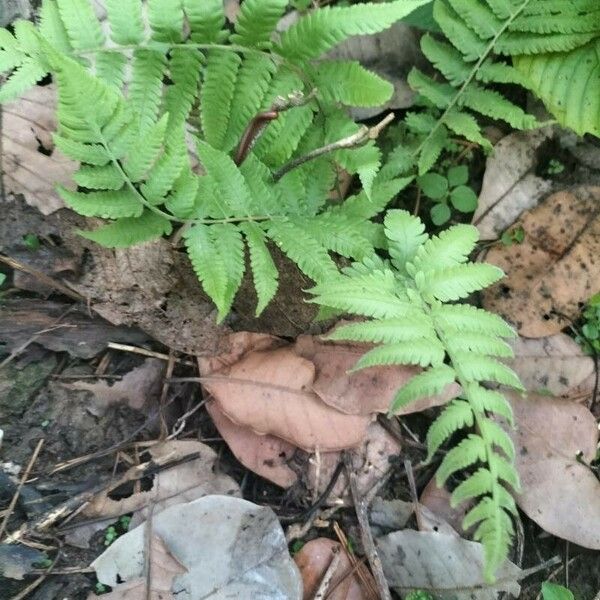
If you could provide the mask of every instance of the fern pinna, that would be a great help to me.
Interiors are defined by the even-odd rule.
[[[247,248],[261,312],[276,292],[278,278],[267,244],[273,242],[316,283],[338,272],[331,252],[357,260],[372,252],[381,228],[368,221],[410,180],[376,179],[382,155],[373,141],[317,157],[287,172],[279,171],[286,163],[360,130],[344,110],[344,105],[380,105],[392,95],[392,85],[353,61],[314,61],[350,35],[374,33],[386,28],[427,0],[409,0],[318,10],[302,17],[283,34],[275,34],[276,25],[289,4],[284,0],[245,0],[232,32],[226,26],[222,0],[106,0],[106,21],[99,21],[89,0],[43,0],[38,26],[18,20],[13,33],[0,29],[0,68],[11,73],[0,91],[0,101],[12,100],[50,72],[59,86],[57,148],[82,164],[74,177],[78,190],[59,190],[66,204],[81,215],[109,219],[111,223],[82,235],[108,247],[124,246],[154,239],[177,228],[204,289],[217,305],[220,320],[228,313],[243,278]],[[336,164],[359,176],[364,191],[345,208],[332,209],[329,197],[337,172]],[[258,139],[249,140],[239,164],[233,158],[247,126],[257,115],[271,110],[275,116]]]
[[[389,210],[385,218],[385,232],[390,260],[355,264],[337,277],[310,290],[318,304],[368,319],[339,327],[328,338],[374,343],[375,347],[363,355],[354,368],[359,369],[376,365],[415,364],[425,368],[397,392],[390,408],[391,414],[408,403],[440,392],[455,381],[462,387],[462,397],[451,401],[430,428],[427,437],[429,458],[458,430],[468,428],[472,431],[445,455],[437,472],[437,483],[441,486],[455,473],[471,467],[475,469],[452,492],[452,505],[479,499],[463,520],[464,529],[476,526],[474,538],[482,542],[485,550],[487,576],[492,580],[495,570],[506,560],[513,532],[511,514],[516,514],[516,506],[510,490],[518,490],[519,480],[513,463],[514,451],[511,439],[491,415],[497,415],[512,424],[511,407],[502,394],[484,387],[482,383],[488,381],[523,390],[518,375],[495,358],[512,356],[512,348],[501,338],[515,336],[514,331],[499,317],[471,305],[453,303],[494,283],[504,275],[496,266],[467,261],[478,239],[477,229],[469,225],[455,225],[437,236],[429,237],[421,220],[402,210]]]
[[[407,129],[412,136],[407,148],[399,147],[395,153],[399,171],[408,172],[415,162],[420,175],[432,169],[452,133],[490,150],[491,144],[482,134],[477,117],[481,115],[506,122],[515,129],[536,127],[536,120],[498,91],[498,85],[515,84],[532,90],[538,95],[561,124],[568,126],[581,135],[588,133],[600,134],[600,102],[597,91],[600,86],[600,6],[596,0],[435,0],[433,11],[434,19],[443,33],[444,39],[428,34],[421,39],[421,49],[445,81],[413,69],[409,76],[409,83],[420,94],[429,110],[422,112],[410,112],[406,118]]]

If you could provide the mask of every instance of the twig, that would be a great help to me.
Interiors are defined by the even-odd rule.
[[[422,521],[421,506],[419,500],[411,461],[407,459],[404,462],[404,466],[406,474],[413,503],[413,507],[416,519],[420,529]]]
[[[391,600],[391,596],[380,559],[376,549],[367,514],[368,508],[365,501],[360,494],[356,473],[354,469],[351,452],[344,452],[344,462],[346,469],[361,535],[362,544],[375,579],[381,600]]]
[[[168,354],[161,353],[134,346],[119,343],[109,342],[106,347],[116,350],[133,353],[153,358],[156,358],[167,362],[171,359]],[[180,359],[173,359],[178,363],[187,366],[197,366],[193,362]],[[167,381],[171,382],[176,381],[172,378]]]
[[[176,438],[181,432],[185,428],[188,418],[194,414],[203,407],[207,403],[207,399],[197,403],[194,407],[178,418],[174,426],[172,433],[165,440],[170,440]]]
[[[381,121],[372,127],[363,126],[354,134],[311,151],[305,155],[295,158],[284,165],[273,174],[273,179],[277,181],[282,178],[285,174],[307,162],[340,149],[346,149],[360,146],[371,140],[376,139],[384,128],[394,119],[394,114],[390,113]]]
[[[22,489],[26,482],[44,443],[44,437],[38,441],[38,442],[17,487],[5,514],[1,525],[0,526],[0,540],[3,536],[9,519],[16,505]]]
[[[52,288],[78,302],[85,302],[86,300],[83,296],[72,290],[63,284],[55,280],[44,273],[29,266],[15,259],[5,255],[0,254],[0,261],[12,268],[28,274],[32,276],[48,287]]]
[[[159,400],[160,426],[160,433],[159,438],[162,440],[168,437],[168,430],[165,413],[164,411],[167,404],[166,400],[170,385],[169,379],[172,377],[175,364],[175,356],[172,350],[170,350],[167,364],[167,368],[163,379],[163,383],[161,391],[161,395]]]
[[[341,560],[341,554],[338,549],[334,550],[334,555],[328,567],[314,596],[313,600],[324,600],[331,586],[332,581]]]

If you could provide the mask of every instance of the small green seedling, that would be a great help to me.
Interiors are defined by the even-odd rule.
[[[559,175],[564,172],[565,166],[562,162],[556,159],[551,159],[548,163],[546,170],[546,174],[549,176],[554,176]]]
[[[524,240],[525,236],[525,232],[522,226],[518,226],[511,229],[506,230],[502,235],[500,239],[501,243],[505,246],[510,246],[516,244],[521,244]]]
[[[405,600],[434,600],[433,596],[427,592],[422,590],[416,590],[409,593],[405,598]]]
[[[23,235],[23,242],[26,248],[31,251],[37,251],[40,247],[40,241],[36,234],[31,233]]]
[[[477,207],[478,198],[475,192],[467,185],[469,175],[467,166],[462,165],[449,168],[445,176],[439,173],[433,172],[428,173],[418,178],[417,182],[423,194],[435,202],[430,211],[430,215],[434,224],[439,226],[449,221],[451,217],[451,206],[458,211],[464,213],[472,213]]]
[[[303,540],[295,540],[291,545],[291,554],[294,555],[296,554],[304,547],[305,543]]]
[[[542,585],[542,594],[543,600],[574,600],[574,596],[572,592],[566,588],[560,585],[549,582],[544,582]]]
[[[130,516],[125,515],[120,517],[118,521],[113,525],[109,526],[106,530],[104,538],[104,545],[109,546],[119,537],[128,531],[131,520]]]
[[[111,589],[99,582],[97,582],[94,587],[94,588],[96,595],[100,595],[108,593]]]
[[[579,336],[577,335],[576,340],[588,354],[595,355],[600,354],[600,292],[590,298],[586,307],[582,314],[584,323],[581,327]]]

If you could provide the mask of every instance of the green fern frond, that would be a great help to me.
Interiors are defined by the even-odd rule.
[[[397,0],[392,2],[381,4],[368,3],[355,5],[350,7],[326,7],[320,10],[312,12],[302,17],[286,31],[282,34],[279,46],[279,52],[288,59],[305,61],[320,56],[350,36],[373,34],[388,28],[396,22],[430,0]]]
[[[0,103],[5,103],[14,100],[22,95],[38,82],[46,76],[47,70],[39,64],[37,60],[29,58],[25,58],[15,69],[0,89]]]
[[[109,154],[101,144],[90,144],[78,142],[54,133],[53,140],[56,147],[64,154],[74,160],[92,165],[103,166],[110,162],[111,159]]]
[[[156,161],[162,149],[165,138],[168,120],[168,115],[164,115],[160,120],[151,126],[140,136],[138,141],[135,145],[135,150],[129,153],[124,164],[124,169],[131,181],[136,182],[141,181]]]
[[[134,111],[138,114],[140,131],[144,131],[156,122],[162,98],[163,81],[167,68],[167,59],[163,51],[140,48],[134,51],[132,66],[132,80],[130,85],[128,98]]]
[[[150,241],[171,233],[172,227],[171,222],[146,209],[140,217],[118,219],[114,222],[91,231],[78,231],[79,235],[102,246],[110,248],[123,248]]]
[[[92,6],[88,0],[57,0],[58,9],[63,23],[68,34],[70,43],[75,50],[85,50],[96,49],[104,44],[105,40],[103,32]]]
[[[159,42],[178,43],[182,41],[183,28],[184,22],[184,13],[182,0],[148,0],[147,5],[148,19],[152,34],[152,38]]]
[[[198,3],[198,0],[183,0],[184,11],[191,30],[191,40],[196,43],[216,43],[221,41],[226,34],[223,30],[226,20],[224,10],[224,5],[222,0],[204,0]]]
[[[194,210],[201,179],[190,169],[189,165],[185,165],[182,171],[165,201],[165,206],[170,213],[176,217],[182,219],[190,218]]]
[[[270,46],[271,37],[288,4],[288,0],[245,0],[242,4],[235,25],[235,32],[231,37],[231,41],[235,44],[251,47],[264,48]]]
[[[73,179],[79,186],[90,189],[97,190],[118,190],[122,188],[125,183],[122,173],[112,164],[101,166],[84,165],[74,174]]]
[[[278,272],[266,244],[266,237],[263,230],[255,223],[248,222],[241,225],[240,228],[245,236],[248,247],[250,259],[250,266],[252,271],[254,284],[256,290],[258,301],[256,309],[256,316],[260,315],[275,295],[278,288]]]
[[[181,48],[171,49],[169,64],[169,74],[173,84],[167,87],[165,98],[164,109],[169,115],[169,129],[175,128],[179,125],[187,121],[191,111],[198,97],[203,55],[197,51],[192,51]]]
[[[429,459],[452,436],[465,429],[474,430],[447,452],[436,474],[438,485],[442,485],[454,474],[477,465],[478,470],[457,487],[452,499],[455,503],[476,498],[481,499],[464,524],[477,525],[476,538],[485,545],[486,575],[491,579],[498,566],[506,559],[513,531],[510,514],[514,509],[514,501],[505,486],[518,490],[518,476],[513,463],[514,449],[511,439],[497,422],[488,417],[488,412],[494,413],[512,424],[512,412],[509,404],[501,393],[485,389],[481,382],[492,381],[523,389],[514,371],[489,356],[511,356],[513,351],[500,338],[514,336],[514,332],[501,318],[469,305],[446,304],[489,285],[501,276],[500,270],[490,265],[468,262],[468,256],[477,241],[477,230],[469,226],[456,226],[437,236],[427,236],[420,220],[403,211],[390,211],[385,220],[385,232],[395,271],[383,265],[371,273],[365,273],[360,263],[332,282],[324,283],[311,290],[314,302],[374,320],[342,326],[331,335],[334,339],[349,339],[380,344],[363,356],[354,368],[362,368],[375,365],[416,363],[429,368],[414,377],[396,393],[390,408],[391,415],[413,401],[443,392],[454,381],[462,387],[462,398],[451,401],[431,426],[427,438]],[[403,314],[394,315],[393,302],[408,305]]]
[[[142,0],[105,0],[105,7],[106,7],[111,39],[118,45],[134,45],[141,44],[144,39],[144,25],[142,17]],[[50,5],[47,2],[43,5]]]
[[[106,219],[117,219],[127,217],[137,217],[141,216],[144,207],[137,196],[128,188],[123,188],[117,191],[101,191],[85,193],[80,192],[76,192],[59,187],[57,191],[67,206],[71,208],[76,212],[87,217],[98,217]]]
[[[43,2],[40,9],[39,16],[39,32],[48,43],[59,51],[66,54],[70,53],[73,49],[59,11],[57,3],[53,2]],[[0,47],[2,44],[2,36],[0,32]]]

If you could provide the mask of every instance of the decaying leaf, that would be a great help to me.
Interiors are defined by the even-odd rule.
[[[314,363],[300,357],[289,346],[269,351],[248,353],[241,360],[222,372],[205,378],[204,387],[215,399],[225,414],[237,424],[248,427],[260,434],[272,434],[308,451],[313,451],[317,448],[324,451],[338,450],[358,445],[365,436],[370,417],[357,415],[346,415],[324,404],[311,389],[315,374]]]
[[[518,598],[520,587],[518,582],[523,572],[515,565],[508,561],[496,572],[496,580],[492,585],[485,582],[483,575],[484,553],[481,544],[450,535],[427,532],[420,532],[408,529],[391,533],[378,539],[376,543],[386,577],[391,587],[401,594],[414,590],[422,590],[427,591],[442,599],[469,600],[496,600],[499,592],[507,592]]]
[[[300,336],[293,349],[301,356],[311,361],[315,367],[315,377],[311,388],[324,402],[340,411],[348,414],[367,415],[378,412],[383,413],[387,412],[396,393],[402,387],[415,375],[422,370],[417,367],[397,365],[372,367],[349,373],[368,348],[366,346],[325,342],[313,336]],[[454,384],[448,386],[442,394],[421,399],[404,407],[398,414],[409,414],[444,404],[460,392],[459,386]]]
[[[516,421],[516,431],[509,430],[516,446],[516,465],[521,479],[522,493],[517,496],[517,501],[521,509],[543,529],[559,537],[588,548],[600,550],[600,482],[592,470],[585,465],[595,459],[598,440],[598,428],[594,417],[586,407],[573,402],[532,394],[523,399],[514,394],[510,397]]]
[[[296,451],[296,447],[280,438],[270,435],[259,435],[250,429],[236,424],[224,414],[217,403],[211,402],[207,404],[207,409],[217,429],[237,459],[247,468],[259,475],[284,488],[292,486],[298,479],[297,474],[289,467],[288,463]]]
[[[201,497],[213,494],[231,495],[235,496],[240,495],[239,487],[229,476],[219,473],[215,468],[217,454],[208,446],[198,441],[169,441],[149,448],[153,462],[162,463],[176,461],[190,455],[199,454],[198,458],[181,463],[171,468],[161,471],[154,476],[151,489],[133,494],[120,500],[113,500],[108,493],[99,494],[84,509],[83,514],[89,518],[112,518],[124,514],[134,512],[130,526],[135,526],[146,519],[151,507],[153,518],[170,506],[186,503]]]
[[[593,386],[594,362],[592,358],[584,353],[581,348],[572,338],[565,334],[560,333],[551,336],[534,339],[519,337],[509,341],[514,350],[515,358],[505,362],[520,376],[525,388],[533,392],[548,392],[556,396],[562,396],[571,395],[575,389],[579,395],[587,390],[591,393]]]
[[[438,487],[434,476],[425,487],[421,493],[419,500],[422,509],[423,519],[417,519],[420,531],[433,531],[457,535],[457,532],[462,532],[462,521],[470,506],[469,504],[463,503],[459,506],[453,509],[450,503],[450,492],[444,487]]]
[[[330,592],[327,596],[327,600],[364,600],[369,597],[362,592],[360,581],[356,575],[346,576],[353,568],[346,554],[339,543],[327,538],[318,538],[307,542],[294,557],[296,563],[299,569],[303,584],[303,600],[313,600],[321,582],[328,568],[336,553],[341,553],[338,565],[331,580],[329,587]]]
[[[143,577],[132,578],[125,583],[120,583],[110,592],[101,596],[92,593],[88,596],[88,600],[95,600],[99,598],[103,600],[176,600],[176,595],[171,591],[174,577],[182,574],[186,571],[178,561],[170,554],[161,538],[153,534],[149,546],[149,555],[148,559],[150,563],[148,568],[149,578]]]
[[[63,383],[64,388],[90,392],[91,397],[88,410],[96,415],[101,414],[111,405],[123,402],[135,410],[141,410],[151,404],[153,399],[155,400],[161,385],[165,368],[165,363],[157,359],[146,359],[142,364],[124,375],[121,380],[110,383],[103,380],[92,382],[82,380],[71,383]]]
[[[486,261],[499,266],[507,273],[507,277],[483,292],[483,303],[488,310],[499,313],[516,325],[520,334],[526,337],[542,337],[555,334],[569,324],[569,319],[576,319],[583,304],[600,289],[600,187],[589,187],[581,186],[568,191],[555,193],[534,209],[524,214],[518,222],[525,232],[524,243],[505,247],[494,247],[486,254]]]
[[[414,510],[414,503],[405,501],[398,499],[386,500],[377,495],[373,501],[370,508],[369,520],[372,528],[376,528],[373,532],[387,533],[404,528],[412,515]]]
[[[391,467],[390,461],[399,455],[402,449],[400,443],[393,437],[378,423],[374,422],[369,425],[364,439],[359,447],[353,453],[352,459],[357,477],[357,485],[361,494],[366,494],[388,472]],[[324,492],[331,480],[337,466],[343,459],[341,452],[325,452],[313,455],[310,459],[306,475],[307,480],[306,484],[313,497],[317,497]],[[338,503],[341,499],[351,504],[347,476],[344,469],[338,478],[329,498],[329,502]]]
[[[38,550],[19,544],[0,544],[0,576],[12,579],[21,580],[34,568],[35,563],[39,563],[46,558],[44,554]]]
[[[47,215],[65,206],[55,190],[57,184],[73,188],[72,176],[78,164],[67,158],[54,147],[52,135],[56,128],[56,93],[54,84],[43,87],[34,87],[20,99],[3,107],[2,114],[2,169],[5,189],[7,193],[23,194],[26,202],[40,210],[43,214]]]
[[[493,154],[487,159],[486,168],[479,197],[477,210],[473,216],[473,224],[478,228],[482,239],[496,239],[519,217],[522,212],[536,206],[540,198],[551,190],[551,182],[534,175],[537,164],[536,150],[553,135],[551,127],[533,130],[514,132],[505,137],[495,145]]]
[[[185,573],[174,577],[170,590],[176,597],[212,600],[227,598],[260,598],[264,600],[300,600],[302,596],[302,583],[296,566],[289,554],[283,532],[276,516],[270,508],[258,506],[244,500],[227,496],[207,496],[191,502],[173,506],[152,517],[152,532],[162,539],[168,552],[186,569]],[[144,523],[119,538],[93,563],[99,582],[114,587],[119,579],[126,582],[143,576],[146,562],[146,536],[148,527]]]

